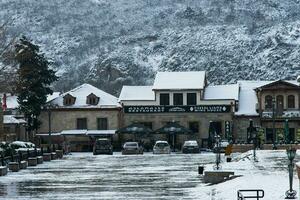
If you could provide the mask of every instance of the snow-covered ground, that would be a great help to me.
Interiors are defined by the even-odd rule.
[[[10,173],[4,177],[0,177],[0,199],[167,199],[190,199],[213,200],[231,200],[236,199],[236,193],[238,189],[264,189],[266,193],[265,199],[279,200],[284,198],[284,194],[288,187],[287,159],[285,151],[259,151],[258,156],[259,162],[254,162],[247,158],[229,163],[222,163],[222,170],[234,170],[236,174],[242,176],[220,184],[214,185],[210,185],[202,183],[202,179],[198,174],[198,165],[206,164],[207,169],[212,168],[215,157],[213,153],[188,155],[181,154],[163,155],[154,155],[150,153],[134,156],[123,156],[119,153],[109,156],[104,155],[94,156],[90,153],[75,153],[66,157],[62,160],[57,160],[24,170],[17,173]],[[294,180],[294,187],[298,192],[298,180],[295,173]],[[235,155],[236,160],[248,154]],[[296,156],[296,161],[300,161],[300,156]]]

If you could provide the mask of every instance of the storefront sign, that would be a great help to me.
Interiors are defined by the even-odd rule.
[[[232,138],[231,129],[232,131],[231,122],[230,121],[225,121],[225,138],[229,139],[233,139]]]
[[[229,105],[199,105],[195,106],[124,106],[124,112],[127,113],[227,113],[231,112],[231,106]]]

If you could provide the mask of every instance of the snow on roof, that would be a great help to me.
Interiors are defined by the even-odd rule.
[[[155,100],[155,95],[153,90],[152,89],[153,86],[123,86],[119,97],[119,101],[132,100]]]
[[[3,115],[3,123],[6,124],[23,124],[27,122],[23,119],[17,119],[15,116],[11,115]]]
[[[7,94],[6,100],[7,108],[8,109],[17,109],[19,106],[19,104],[17,100],[18,96],[16,95]],[[60,93],[58,92],[53,92],[53,94],[52,95],[48,95],[47,98],[47,102],[48,102],[58,97]],[[1,98],[2,104],[3,102],[2,97],[3,99],[3,93]]]
[[[240,84],[239,101],[239,107],[238,112],[235,113],[235,115],[255,116],[258,116],[258,114],[256,110],[256,105],[258,102],[258,100],[255,92],[254,89],[270,83],[274,81],[238,81],[239,86]]]
[[[227,99],[234,100],[239,100],[239,84],[233,84],[229,85],[223,85],[209,86],[205,88],[204,99],[207,100]]]
[[[74,129],[76,130],[65,130],[61,131],[61,135],[86,135],[87,131],[86,129],[78,129],[80,130]]]
[[[188,72],[158,72],[156,75],[153,87],[153,90],[173,90],[180,89],[178,90],[185,89],[203,89],[205,85],[205,71],[192,71]]]
[[[6,98],[6,101],[7,109],[17,109],[19,105],[19,103],[17,101],[17,96],[14,95],[12,96],[8,94]],[[2,102],[3,104],[3,101]]]
[[[74,108],[115,108],[120,107],[118,100],[116,97],[101,90],[89,84],[83,84],[63,94],[56,98],[51,101],[52,104],[55,104],[61,107]],[[100,98],[98,104],[96,105],[91,105],[86,103],[86,97],[92,93],[95,95]],[[66,106],[63,103],[63,98],[68,94],[69,94],[76,98],[74,105]]]
[[[268,81],[267,84],[265,84],[258,87],[262,87],[275,82],[280,81],[281,81],[292,84],[296,86],[299,86],[299,83],[295,80],[276,80],[272,81]]]
[[[88,130],[86,133],[86,135],[111,135],[115,134],[116,130]]]
[[[48,102],[58,97],[59,97],[60,93],[61,92],[53,92],[53,94],[52,95],[48,95],[47,98],[47,102]]]
[[[116,130],[89,130],[83,129],[77,130],[78,129],[74,130],[64,130],[59,134],[62,135],[111,135],[115,134]]]
[[[37,134],[35,135],[37,136],[49,136],[49,133],[39,133]],[[60,131],[59,133],[55,132],[53,132],[52,131],[51,136],[60,136],[61,135]]]

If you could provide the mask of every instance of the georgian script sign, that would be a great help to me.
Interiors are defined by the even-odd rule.
[[[124,112],[127,113],[188,113],[226,113],[231,112],[231,106],[229,105],[198,105],[196,106],[124,106]]]

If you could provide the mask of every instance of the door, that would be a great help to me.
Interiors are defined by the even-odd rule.
[[[284,97],[282,95],[278,95],[276,98],[276,107],[277,115],[281,116],[283,114],[284,106]]]

